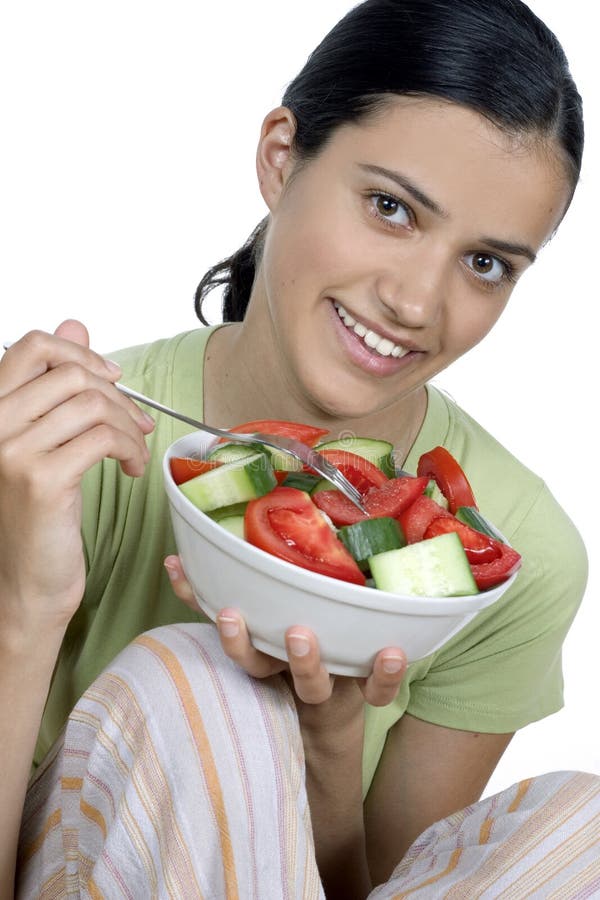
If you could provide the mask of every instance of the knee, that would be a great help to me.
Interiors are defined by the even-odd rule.
[[[248,730],[253,729],[252,716],[257,727],[273,717],[285,719],[290,734],[298,731],[296,710],[289,688],[281,675],[261,680],[253,678],[225,655],[215,627],[209,624],[185,623],[158,627],[139,636],[120,654],[87,694],[105,693],[106,706],[112,708],[112,717],[119,708],[123,717],[131,716],[132,721],[160,723],[161,731],[167,732],[182,717],[189,722],[209,722],[212,729],[219,722],[244,721]]]

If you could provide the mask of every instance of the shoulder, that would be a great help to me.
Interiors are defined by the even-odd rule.
[[[521,461],[487,430],[446,394],[438,389],[429,387],[430,403],[445,422],[444,445],[460,463],[468,477],[481,512],[499,528],[511,543],[524,542],[532,549],[557,543],[568,553],[575,551],[579,559],[584,548],[575,526],[556,500],[544,480]]]

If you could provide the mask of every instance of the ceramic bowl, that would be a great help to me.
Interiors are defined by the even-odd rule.
[[[176,485],[170,473],[169,459],[174,456],[202,456],[215,439],[204,432],[195,432],[176,441],[166,452],[163,464],[164,481],[169,502],[175,538],[184,569],[200,607],[214,621],[222,607],[231,606],[241,610],[255,647],[275,657],[285,660],[284,633],[291,625],[303,625],[313,630],[319,641],[322,659],[331,673],[357,677],[369,675],[377,651],[389,646],[401,646],[411,662],[431,654],[458,632],[481,610],[498,601],[515,580],[516,574],[500,585],[476,595],[441,598],[392,594],[374,588],[355,585],[311,572],[268,554],[227,531],[191,503]]]

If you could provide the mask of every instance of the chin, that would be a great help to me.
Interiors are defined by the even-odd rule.
[[[339,390],[330,390],[326,393],[323,392],[323,385],[313,385],[314,389],[308,391],[307,395],[312,405],[323,415],[341,420],[359,419],[382,410],[381,395],[377,398],[371,397],[362,397],[355,391],[349,392],[340,387]]]

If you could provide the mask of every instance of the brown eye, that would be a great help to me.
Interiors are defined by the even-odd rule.
[[[383,197],[381,196],[377,198],[377,208],[381,215],[388,217],[392,216],[398,211],[399,205],[397,202],[388,197]]]
[[[473,263],[474,267],[479,274],[487,274],[491,272],[495,261],[493,257],[483,254],[478,254],[474,256]]]
[[[501,260],[494,256],[484,253],[479,252],[467,254],[463,259],[464,261],[474,274],[486,282],[493,285],[497,285],[508,279],[510,275],[509,266]]]
[[[370,201],[373,205],[376,215],[393,225],[408,227],[412,226],[412,219],[410,211],[402,202],[389,195],[372,193],[370,196]]]

